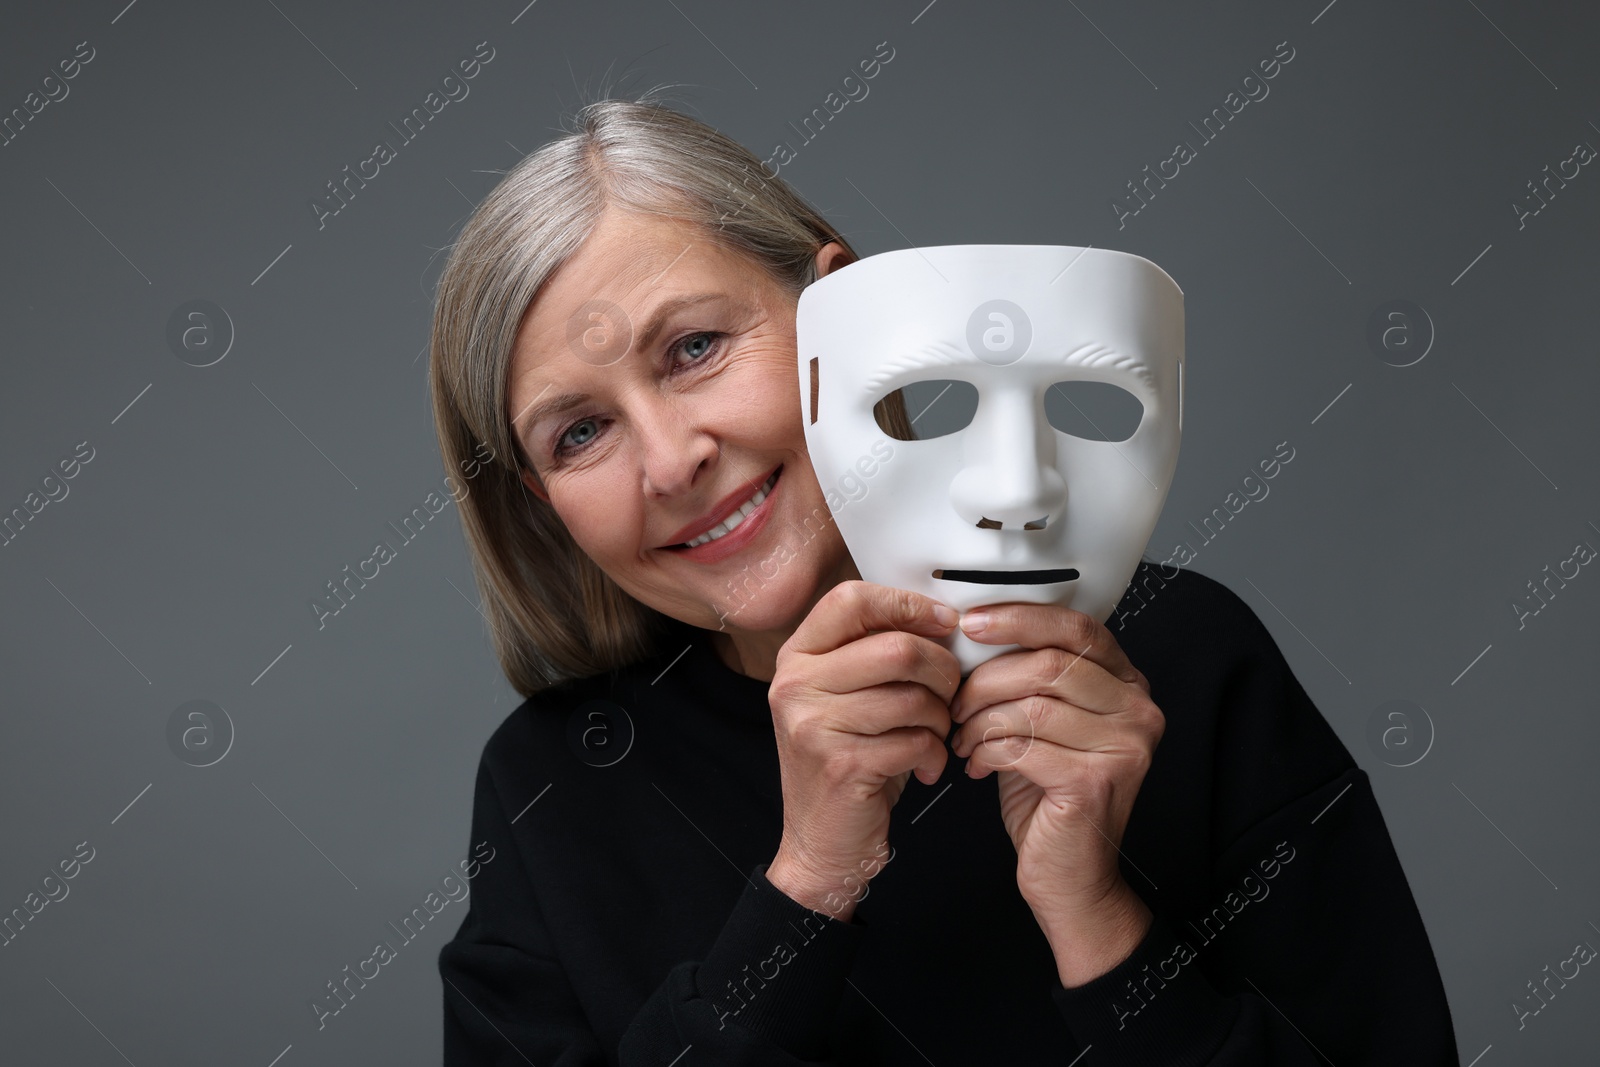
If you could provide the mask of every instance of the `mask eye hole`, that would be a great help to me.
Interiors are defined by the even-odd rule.
[[[1044,404],[1047,421],[1058,431],[1084,440],[1120,442],[1132,436],[1142,421],[1144,409],[1142,404],[1134,394],[1118,386],[1103,382],[1084,380],[1069,380],[1055,383],[1045,393]]]
[[[890,392],[874,406],[873,413],[880,430],[897,440],[926,440],[940,437],[959,431],[971,423],[978,406],[978,391],[971,383],[957,380],[930,379],[912,383]]]

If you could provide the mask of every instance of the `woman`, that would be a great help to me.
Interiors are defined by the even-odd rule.
[[[1117,632],[1067,608],[1009,604],[961,617],[930,598],[861,581],[835,528],[804,521],[828,512],[803,444],[794,329],[798,292],[857,257],[846,241],[744,148],[702,124],[648,100],[588,105],[575,131],[527,158],[484,200],[464,228],[440,282],[431,363],[437,429],[446,463],[477,472],[461,509],[493,640],[506,675],[527,699],[489,739],[478,773],[471,840],[490,844],[458,936],[441,950],[447,1064],[1065,1063],[1230,1064],[1456,1063],[1450,1017],[1429,942],[1365,776],[1302,690],[1259,619],[1228,589],[1192,571],[1136,575],[1153,600]],[[1022,646],[961,676],[941,638],[959,625],[976,640]],[[752,585],[749,564],[787,548],[783,567]]]

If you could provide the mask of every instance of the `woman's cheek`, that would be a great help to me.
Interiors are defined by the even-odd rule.
[[[640,517],[637,511],[638,493],[629,494],[624,487],[602,478],[569,477],[548,485],[552,504],[579,548],[598,563],[609,565],[610,561],[636,558],[643,547],[639,542]]]

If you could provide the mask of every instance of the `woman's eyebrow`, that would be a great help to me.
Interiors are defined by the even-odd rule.
[[[629,350],[647,348],[661,332],[672,315],[686,309],[710,303],[723,303],[736,312],[747,313],[752,309],[749,304],[725,292],[709,292],[676,296],[664,300],[653,308],[643,329],[634,338]],[[539,403],[540,398],[550,389],[547,385],[545,390],[510,421],[513,431],[522,422],[532,425],[549,416],[555,415],[581,405],[590,398],[585,393],[565,393]]]
[[[517,424],[524,421],[531,426],[549,416],[561,413],[581,405],[589,399],[586,393],[565,393],[557,396],[534,407],[525,407],[523,412],[512,419],[511,424],[513,431],[517,433]]]
[[[721,292],[679,295],[665,299],[652,310],[644,326],[635,338],[636,346],[642,349],[651,345],[672,315],[687,308],[715,302],[725,303],[736,310],[745,311],[749,306],[728,293]]]

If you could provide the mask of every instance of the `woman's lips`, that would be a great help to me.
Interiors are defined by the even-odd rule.
[[[780,465],[770,476],[773,481],[764,498],[734,529],[714,540],[691,547],[680,545],[668,546],[665,550],[695,562],[712,563],[720,561],[737,552],[755,538],[767,522],[773,509],[773,501],[780,488],[782,469]]]

